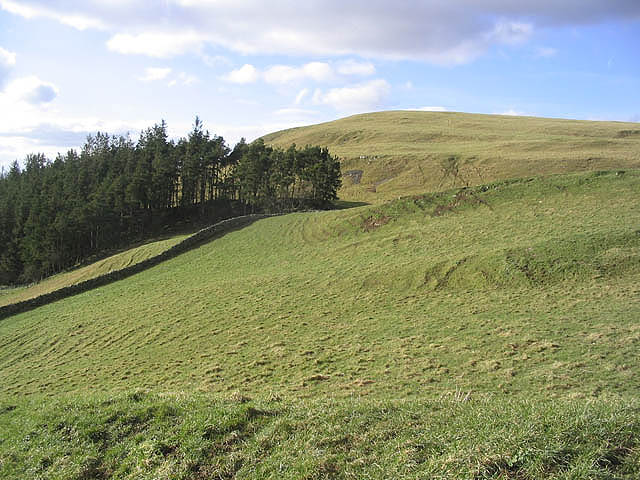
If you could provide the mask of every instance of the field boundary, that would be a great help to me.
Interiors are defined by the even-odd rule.
[[[132,276],[197,247],[219,235],[247,226],[258,220],[270,217],[284,215],[281,213],[276,214],[252,214],[235,217],[221,221],[200,230],[172,247],[157,255],[130,266],[103,274],[99,276],[40,295],[36,297],[0,307],[0,320],[76,295]]]

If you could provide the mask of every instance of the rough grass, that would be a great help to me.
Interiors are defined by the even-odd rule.
[[[126,395],[58,399],[54,401],[34,400],[0,404],[0,478],[65,479],[193,479],[208,478],[305,479],[392,478],[487,479],[636,479],[640,473],[640,407],[636,401],[534,402],[504,398],[452,396],[438,399],[412,401],[316,400],[284,404],[279,400],[251,401],[239,397],[223,400],[201,395],[161,395],[137,392]]]
[[[640,172],[618,170],[502,181],[471,188],[407,197],[383,204],[338,211],[295,214],[261,220],[130,278],[0,321],[0,478],[86,479],[91,478],[327,478],[636,479],[640,474],[639,356],[640,332]]]
[[[131,266],[158,255],[184,240],[188,235],[179,235],[172,238],[151,242],[125,251],[85,266],[52,276],[40,282],[27,286],[12,288],[0,288],[0,306],[7,305],[36,297],[69,286],[115,271]]]
[[[133,387],[225,393],[236,390],[261,398],[275,392],[287,398],[369,395],[382,398],[439,395],[459,389],[529,396],[589,397],[605,394],[637,395],[640,384],[637,350],[640,339],[640,246],[638,198],[640,174],[630,173],[584,174],[497,183],[472,191],[454,191],[343,211],[287,215],[258,222],[130,278],[0,322],[0,396],[129,390]],[[371,217],[387,219],[371,230]]]
[[[359,115],[313,126],[296,128],[270,134],[264,137],[266,142],[285,147],[293,143],[300,145],[317,144],[329,147],[331,153],[342,158],[343,172],[353,172],[353,176],[345,175],[342,188],[339,193],[341,199],[378,203],[404,195],[421,193],[451,187],[451,178],[444,182],[440,163],[452,154],[459,157],[461,166],[460,175],[473,186],[500,179],[525,177],[533,174],[562,173],[640,167],[640,130],[635,123],[585,121],[440,112],[393,111]]]

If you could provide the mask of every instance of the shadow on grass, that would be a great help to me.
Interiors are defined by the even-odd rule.
[[[340,210],[358,207],[370,205],[369,203],[365,202],[358,202],[342,200],[337,200],[334,204],[334,210]]]
[[[48,293],[29,299],[0,307],[0,320],[16,314],[25,312],[56,301],[103,286],[134,275],[150,268],[229,233],[246,227],[258,220],[277,215],[261,214],[253,214],[224,220],[201,230],[161,253],[136,264],[78,283],[58,289]]]

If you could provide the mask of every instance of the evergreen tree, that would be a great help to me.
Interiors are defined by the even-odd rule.
[[[223,138],[205,131],[197,116],[192,131],[175,143],[169,140],[165,121],[141,132],[136,144],[127,136],[113,137],[99,132],[94,136],[89,136],[80,151],[70,150],[51,162],[42,154],[27,155],[22,169],[16,161],[7,171],[0,171],[0,284],[12,284],[36,280],[74,265],[91,255],[138,240],[181,222],[214,220],[247,210],[276,212],[309,207],[326,207],[335,199],[340,183],[340,164],[326,149],[308,146],[300,150],[293,145],[285,150],[268,146],[261,139],[249,144],[243,139],[230,151]]]

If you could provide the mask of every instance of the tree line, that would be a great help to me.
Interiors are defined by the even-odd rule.
[[[315,146],[281,149],[265,145],[261,139],[249,144],[242,140],[232,149],[221,136],[209,134],[197,116],[193,128],[185,139],[169,140],[165,121],[141,132],[137,143],[128,136],[111,136],[101,133],[88,137],[83,147],[57,156],[53,161],[40,154],[28,155],[21,166],[17,161],[0,174],[0,286],[35,281],[81,262],[89,257],[154,235],[252,212],[279,212],[307,208],[328,208],[336,198],[341,182],[340,162],[325,149]]]

